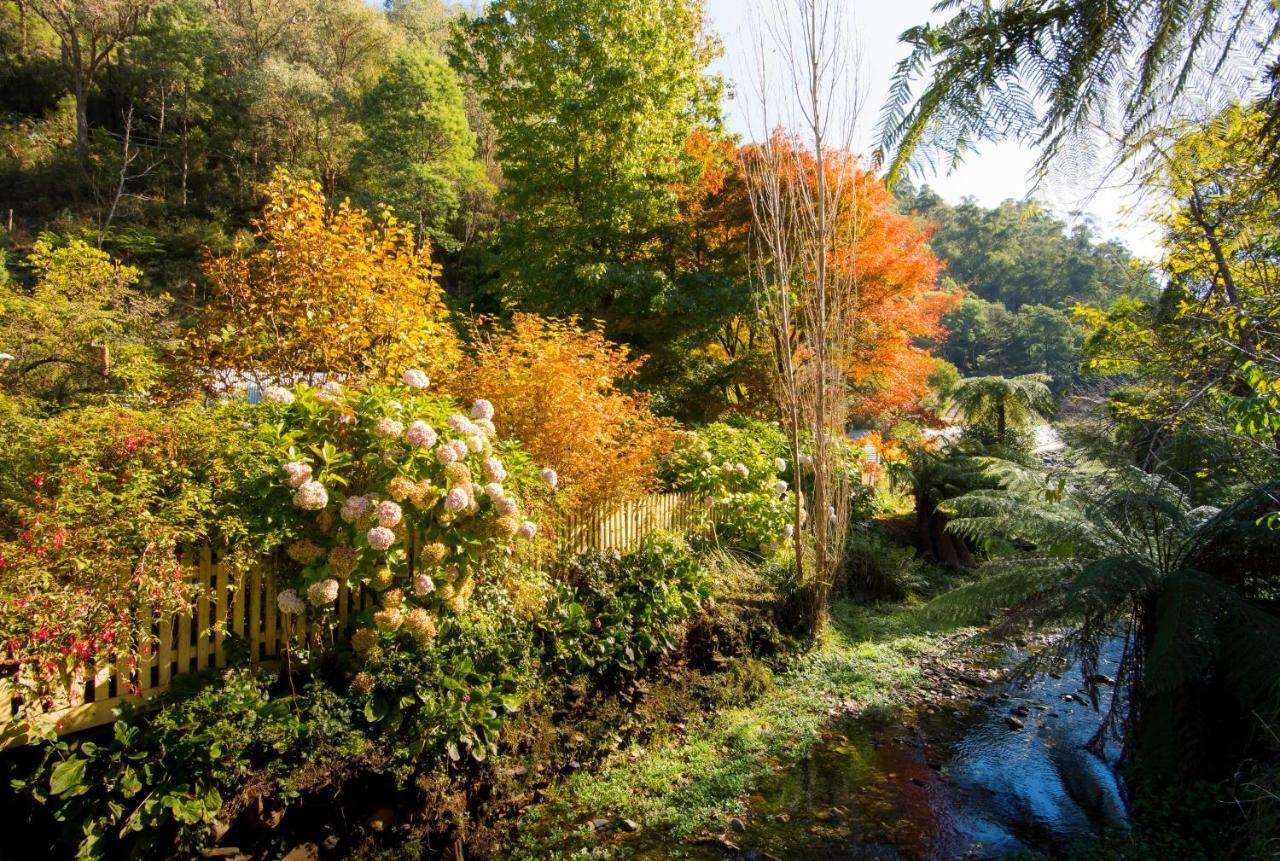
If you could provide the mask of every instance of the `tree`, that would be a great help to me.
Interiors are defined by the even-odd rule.
[[[229,375],[249,377],[261,385],[340,377],[383,382],[399,379],[407,369],[420,368],[436,374],[455,365],[459,357],[457,340],[437,281],[438,271],[426,246],[419,250],[412,227],[385,213],[375,220],[346,201],[332,209],[325,204],[318,183],[296,180],[280,169],[269,186],[263,216],[253,223],[259,247],[205,260],[201,268],[211,288],[208,306],[200,325],[188,335],[191,353],[206,384],[216,385]]]
[[[991,376],[961,379],[950,393],[950,398],[967,425],[987,427],[994,431],[996,444],[1002,446],[1006,444],[1008,431],[1012,429],[1024,429],[1042,421],[1054,407],[1054,398],[1047,385],[1051,379],[1047,374],[1038,373],[1009,378]]]
[[[71,80],[75,101],[77,155],[83,168],[87,165],[89,150],[88,101],[91,89],[112,53],[140,31],[148,15],[163,0],[27,0],[30,10],[47,23],[60,40],[63,60]]]
[[[512,215],[498,237],[503,296],[507,303],[551,314],[583,313],[613,321],[646,317],[671,291],[671,277],[654,258],[655,243],[678,219],[676,184],[681,180],[689,136],[699,125],[716,122],[719,83],[705,72],[718,47],[705,33],[702,0],[501,0],[490,5],[483,15],[465,20],[453,44],[454,62],[479,91],[496,130],[505,183],[501,200]]]
[[[957,160],[976,140],[1015,138],[1041,146],[1041,168],[1063,153],[1086,162],[1097,148],[1090,135],[1099,129],[1116,134],[1122,159],[1144,150],[1147,135],[1175,110],[1185,109],[1225,66],[1232,66],[1232,98],[1243,75],[1262,104],[1274,132],[1280,109],[1279,89],[1268,89],[1268,53],[1280,39],[1280,10],[1262,0],[1172,0],[1119,0],[1103,4],[1088,0],[1050,0],[1038,3],[955,0],[953,17],[939,25],[922,25],[907,30],[900,38],[912,51],[899,63],[880,123],[881,151],[890,160],[889,181],[894,184],[914,157]],[[1270,169],[1280,165],[1279,149],[1264,159]],[[925,75],[930,80],[922,89],[916,85]]]
[[[493,191],[475,157],[475,137],[468,125],[462,92],[456,77],[445,61],[426,48],[413,46],[402,51],[372,88],[365,92],[361,114],[364,136],[354,159],[368,191],[403,217],[414,221],[435,246],[446,251],[456,249],[460,240],[449,231],[459,216],[464,199],[490,195]]]
[[[0,284],[0,350],[13,357],[0,366],[0,383],[7,392],[33,396],[62,408],[85,396],[110,393],[142,396],[165,375],[159,358],[173,329],[165,320],[169,305],[168,296],[154,297],[136,288],[141,271],[113,260],[110,255],[75,239],[60,247],[43,238],[35,243],[27,260],[35,275],[35,286],[28,292],[12,281]]]
[[[518,312],[509,330],[474,333],[474,351],[455,376],[459,393],[467,399],[486,398],[495,405],[494,423],[502,434],[517,438],[537,461],[556,470],[571,510],[596,510],[623,502],[649,491],[654,485],[658,460],[671,446],[671,425],[650,411],[648,395],[625,388],[643,362],[629,357],[627,349],[611,342],[598,330],[582,329],[575,318],[555,320]]]

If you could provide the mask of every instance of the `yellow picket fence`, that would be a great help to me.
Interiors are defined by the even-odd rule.
[[[131,666],[103,658],[93,674],[73,680],[66,695],[41,714],[39,721],[63,735],[112,722],[116,708],[123,703],[142,704],[167,688],[175,675],[226,665],[229,635],[247,651],[250,663],[273,662],[289,643],[304,640],[311,632],[323,637],[333,636],[329,626],[282,613],[278,606],[275,561],[265,560],[246,573],[233,573],[216,550],[205,547],[186,560],[200,595],[192,612],[167,619],[154,619],[144,614],[138,631],[140,640],[151,638],[156,645],[147,658]],[[595,549],[625,552],[637,548],[645,536],[659,529],[687,533],[697,526],[699,512],[689,494],[654,495],[571,519],[556,538],[560,555]],[[339,629],[346,629],[351,619],[374,602],[374,595],[365,589],[341,586],[336,608]],[[0,703],[10,706],[9,719],[17,714],[12,675],[0,675]],[[27,734],[0,735],[0,750],[26,742]],[[10,720],[0,720],[0,729]]]

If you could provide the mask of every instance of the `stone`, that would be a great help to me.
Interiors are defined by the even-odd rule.
[[[368,824],[371,829],[379,832],[384,831],[389,829],[393,823],[394,819],[394,813],[391,809],[383,807],[376,810],[371,814],[368,820]]]
[[[282,861],[318,861],[319,857],[319,848],[316,843],[307,842],[295,847],[283,856]]]
[[[640,824],[634,820],[630,819],[623,819],[621,822],[621,826],[624,831],[634,833],[640,829]]]
[[[740,818],[734,817],[729,820],[727,824],[727,830],[739,833],[744,833],[747,829],[746,823]]]
[[[591,821],[590,826],[593,830],[600,830],[606,828],[609,824],[610,820],[607,818],[596,818]]]
[[[1023,729],[1025,725],[1023,721],[1014,716],[1010,715],[1005,720],[1007,725],[1014,730],[1019,730]]]

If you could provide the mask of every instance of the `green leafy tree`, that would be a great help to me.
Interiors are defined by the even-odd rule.
[[[705,32],[701,0],[500,0],[462,25],[453,44],[454,59],[466,77],[474,83],[493,122],[506,183],[502,200],[513,216],[500,233],[499,253],[506,300],[541,312],[590,314],[612,321],[643,316],[659,305],[672,287],[672,276],[655,261],[655,243],[678,219],[676,184],[681,180],[687,139],[699,125],[716,120],[720,84],[705,71],[718,48]]]
[[[0,284],[0,350],[12,357],[0,363],[0,386],[11,393],[32,396],[63,407],[86,395],[104,393],[143,394],[165,374],[159,356],[174,331],[165,321],[169,303],[168,297],[155,297],[135,288],[141,271],[112,259],[109,255],[76,239],[60,247],[45,239],[36,242],[26,262],[35,272],[35,284],[29,291],[14,283]]]
[[[356,162],[367,192],[391,207],[400,217],[416,223],[437,248],[454,251],[467,234],[461,230],[452,230],[464,208],[475,212],[494,193],[475,154],[476,140],[468,124],[463,93],[456,76],[444,60],[425,47],[411,47],[401,53],[364,97],[361,118],[364,137],[357,151]]]

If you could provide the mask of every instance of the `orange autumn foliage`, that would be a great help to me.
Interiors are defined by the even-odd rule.
[[[457,375],[459,395],[468,400],[485,397],[495,405],[494,422],[501,436],[518,439],[537,462],[558,471],[561,495],[567,507],[579,511],[602,507],[641,495],[654,488],[657,459],[669,450],[673,437],[673,423],[650,412],[648,394],[620,390],[618,383],[635,375],[643,360],[630,358],[625,348],[610,341],[599,331],[580,328],[577,319],[555,320],[528,313],[516,313],[511,329],[474,334],[475,353],[464,361]]]
[[[436,377],[455,364],[461,355],[429,248],[418,248],[412,226],[385,215],[375,219],[346,200],[334,208],[327,206],[318,183],[296,180],[280,168],[269,183],[263,216],[252,223],[257,244],[222,257],[206,257],[201,268],[213,291],[204,318],[189,342],[195,363],[206,376],[227,372],[263,382],[287,384],[316,377],[339,377],[364,382],[388,382],[399,379],[406,369],[419,368]]]
[[[930,391],[929,381],[937,360],[921,343],[940,340],[947,334],[940,320],[961,300],[958,294],[940,292],[937,283],[942,264],[928,246],[930,231],[909,216],[894,211],[892,195],[876,175],[863,167],[860,157],[847,152],[827,152],[827,186],[840,189],[844,199],[837,209],[845,221],[833,229],[839,239],[828,265],[855,276],[855,350],[846,370],[855,394],[853,413],[866,417],[913,411]],[[790,161],[795,171],[782,181],[816,184],[816,164],[810,153],[800,150]],[[801,149],[798,144],[780,133],[773,146],[792,151]],[[750,146],[742,150],[743,161],[754,157]]]

